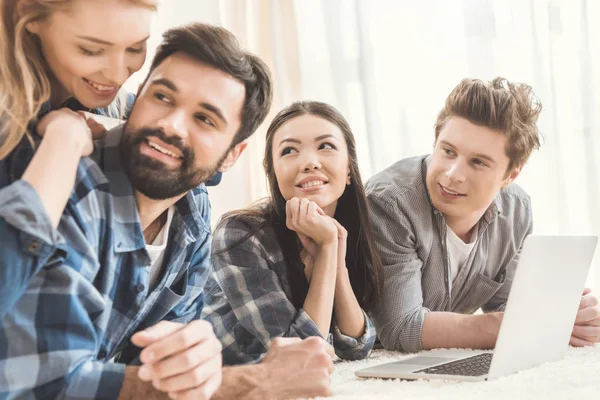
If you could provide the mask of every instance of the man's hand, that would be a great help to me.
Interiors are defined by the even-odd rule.
[[[312,337],[301,341],[284,338],[277,338],[273,340],[262,364],[267,370],[268,374],[263,388],[264,398],[274,399],[307,398],[326,396],[331,396],[330,376],[333,372],[333,362],[334,352],[332,347],[320,337]]]
[[[570,340],[570,344],[577,347],[590,346],[600,342],[600,309],[598,299],[591,294],[591,289],[585,288],[583,294]]]
[[[206,321],[197,320],[186,325],[167,321],[163,321],[143,331],[136,333],[132,338],[133,345],[144,348],[139,357],[143,365],[139,368],[138,377],[143,381],[150,381],[157,390],[168,393],[171,399],[209,399],[219,387],[222,377],[222,367],[221,344],[214,334],[212,326]]]

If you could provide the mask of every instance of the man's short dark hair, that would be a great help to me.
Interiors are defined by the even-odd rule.
[[[270,72],[265,63],[256,56],[243,50],[235,36],[230,32],[223,28],[200,23],[199,22],[167,30],[163,35],[163,41],[157,50],[150,69],[150,73],[171,55],[181,52],[197,60],[214,67],[226,73],[243,83],[245,87],[245,100],[242,111],[241,125],[233,140],[232,147],[251,136],[265,119],[270,109],[272,101],[272,82]]]

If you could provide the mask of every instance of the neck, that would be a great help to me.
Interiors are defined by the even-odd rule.
[[[337,201],[335,201],[335,202],[327,206],[322,209],[325,213],[327,215],[333,218],[334,217],[337,206]]]
[[[448,226],[463,242],[468,243],[472,236],[473,230],[485,212],[485,210],[482,212],[478,211],[466,217],[453,217],[445,215],[445,219]]]
[[[160,217],[164,214],[166,210],[174,204],[185,195],[185,193],[177,197],[163,200],[154,200],[136,191],[136,201],[140,220],[146,241],[148,243],[152,242],[153,238],[157,234],[160,229],[156,229],[155,225],[158,223],[162,226],[164,223],[164,219],[161,221]]]

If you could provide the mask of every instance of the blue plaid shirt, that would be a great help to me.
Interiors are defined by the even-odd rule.
[[[36,193],[27,182],[12,179],[20,175],[31,158],[32,152],[26,141],[0,167],[0,232],[3,242],[0,250],[2,289],[10,286],[9,305],[0,319],[0,398],[67,399],[117,399],[121,388],[126,364],[135,362],[140,350],[130,344],[130,335],[162,320],[168,320],[186,323],[199,317],[203,304],[203,289],[209,273],[210,243],[210,206],[205,186],[198,187],[178,201],[170,230],[161,279],[152,291],[148,291],[150,263],[140,223],[133,189],[120,164],[118,146],[122,133],[120,128],[109,133],[93,157],[83,159],[79,162],[75,187],[57,229],[53,229]],[[115,357],[120,363],[108,362]]]

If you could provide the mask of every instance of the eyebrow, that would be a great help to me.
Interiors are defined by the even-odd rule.
[[[487,155],[480,153],[476,153],[474,156],[474,157],[483,159],[491,163],[496,163],[496,161],[491,157]],[[455,149],[456,149],[456,147],[450,143],[444,140],[440,141],[441,144],[444,144]]]
[[[101,39],[89,36],[77,36],[78,38],[99,44],[111,46],[115,44],[114,43],[102,40]],[[148,40],[150,36],[148,36],[143,39],[133,44],[135,45],[140,44]]]
[[[224,114],[220,108],[212,104],[204,102],[200,102],[198,105],[210,112],[214,114],[226,125],[228,125],[228,122],[224,115]],[[149,84],[152,86],[164,86],[176,93],[179,92],[177,87],[171,80],[164,78],[159,78],[154,80]]]
[[[332,134],[324,134],[319,136],[314,139],[314,142],[318,142],[325,139],[329,138],[338,139]],[[301,144],[301,141],[297,139],[289,138],[287,139],[283,139],[280,143],[278,147],[281,147],[281,145],[287,142],[295,143],[297,144]]]

